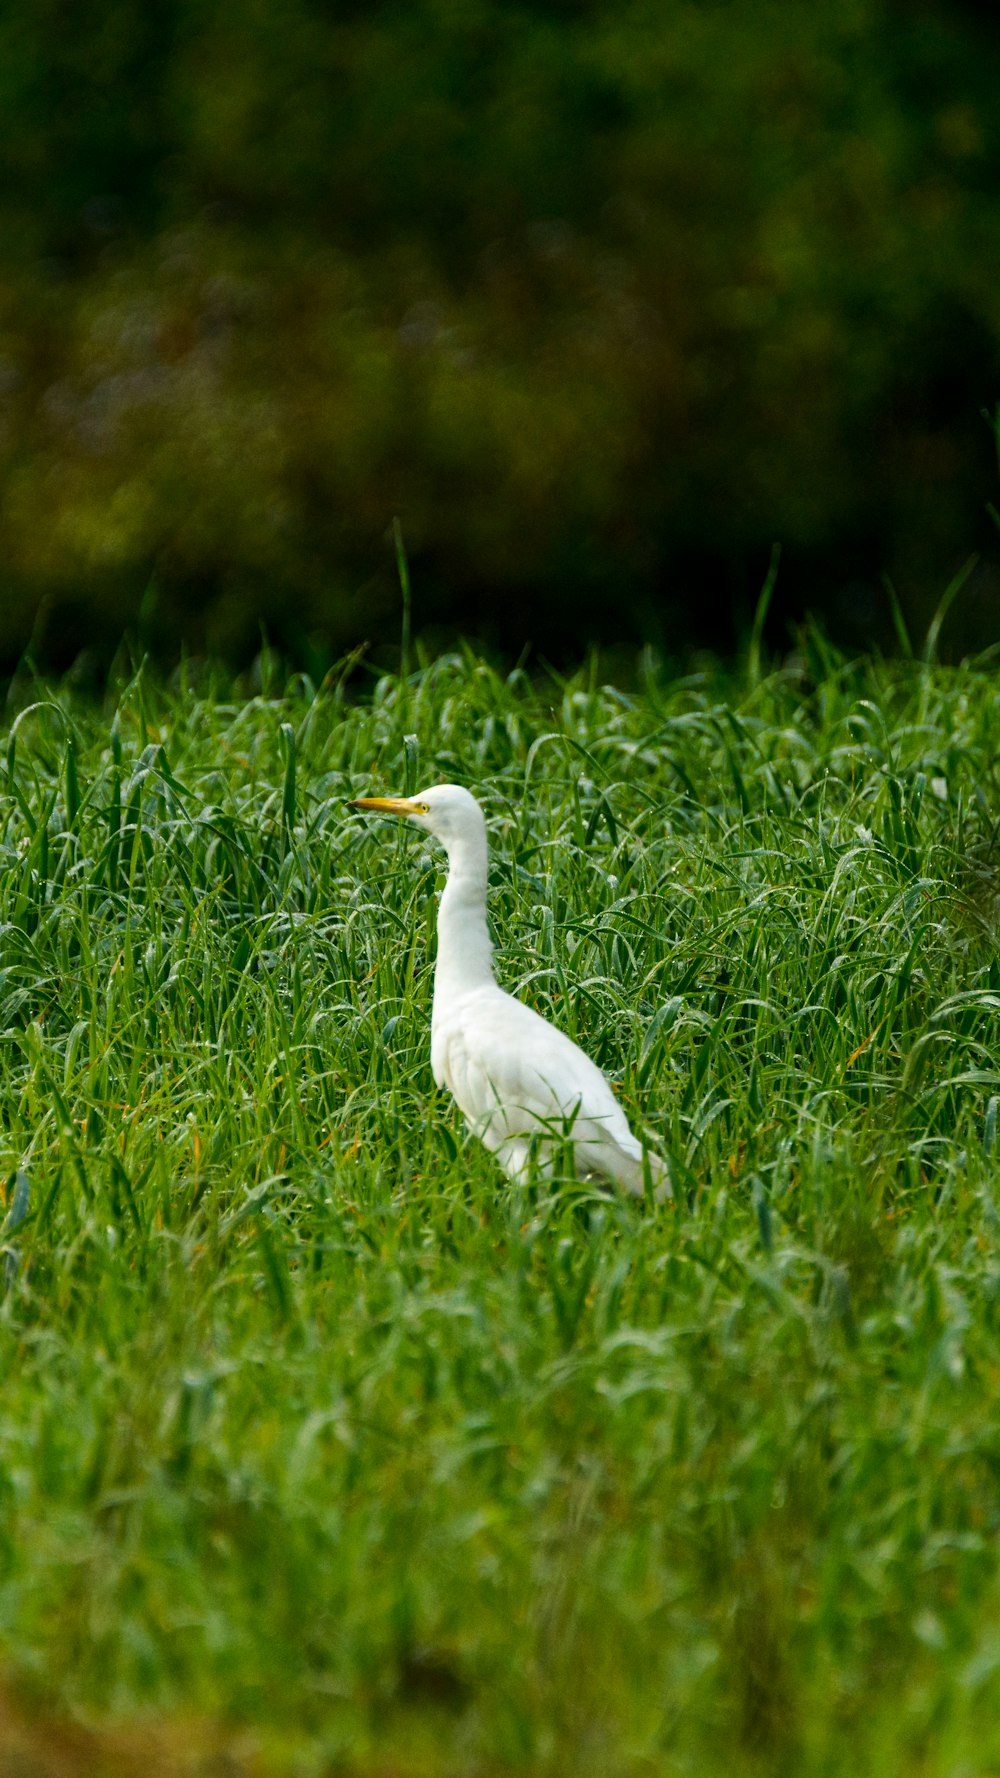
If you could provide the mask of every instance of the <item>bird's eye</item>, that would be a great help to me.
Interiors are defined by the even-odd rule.
[[[429,806],[425,803],[418,803],[416,806],[416,813],[425,814],[429,812]]]

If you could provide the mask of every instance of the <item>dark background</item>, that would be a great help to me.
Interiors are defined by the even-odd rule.
[[[366,637],[383,644],[400,632],[390,523],[399,515],[412,566],[415,628],[437,643],[463,632],[513,654],[527,642],[567,658],[589,640],[733,646],[749,623],[775,540],[784,550],[771,624],[813,609],[845,641],[894,642],[886,575],[916,639],[967,556],[980,558],[945,627],[953,649],[987,646],[1000,636],[996,436],[987,420],[1000,396],[1000,36],[992,7],[927,0],[847,0],[811,5],[763,0],[407,0],[399,5],[345,0],[7,0],[0,22],[0,398],[0,659],[10,664],[26,644],[48,665],[113,650],[124,629],[169,661],[182,645],[246,660],[266,634],[292,657],[315,667]]]

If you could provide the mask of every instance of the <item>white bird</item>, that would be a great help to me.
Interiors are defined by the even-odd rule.
[[[431,1026],[431,1064],[436,1085],[449,1089],[474,1133],[493,1152],[509,1178],[522,1182],[534,1165],[549,1173],[569,1145],[579,1176],[597,1175],[638,1196],[643,1194],[647,1169],[658,1199],[672,1195],[668,1170],[662,1159],[638,1141],[602,1072],[570,1038],[496,984],[487,921],[488,848],[485,820],[477,800],[464,788],[442,783],[411,797],[362,797],[348,807],[406,817],[438,840],[448,853],[449,873],[438,911],[438,943]]]

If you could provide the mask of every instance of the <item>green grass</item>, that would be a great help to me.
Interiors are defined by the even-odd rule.
[[[1000,1010],[997,685],[986,669],[843,663],[810,635],[781,672],[644,681],[628,696],[585,674],[539,685],[451,656],[352,703],[334,684],[248,699],[135,680],[102,712],[59,692],[9,714],[0,831],[0,1073],[7,1211],[0,1335],[0,1654],[14,1694],[93,1719],[202,1718],[254,1730],[267,1772],[627,1778],[744,1773],[961,1776],[1000,1771],[1000,1270],[997,1263]],[[658,1209],[567,1181],[512,1189],[433,1087],[427,1052],[435,912],[444,859],[419,834],[349,814],[347,796],[454,777],[482,796],[494,839],[491,909],[501,978],[586,1045],[671,1161],[678,1202]]]

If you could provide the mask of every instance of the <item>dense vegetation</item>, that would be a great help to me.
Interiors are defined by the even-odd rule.
[[[352,704],[339,683],[165,689],[141,673],[97,711],[25,683],[12,690],[0,815],[0,1069],[6,1209],[0,1337],[0,1645],[9,1696],[92,1717],[184,1724],[184,1750],[229,1737],[233,1771],[447,1774],[937,1774],[992,1770],[1000,1761],[997,1183],[999,1013],[996,681],[976,667],[846,665],[812,633],[780,670],[664,681],[652,670],[626,695],[589,670],[562,684],[501,677],[471,655],[442,658]],[[349,815],[348,794],[461,779],[483,796],[495,842],[491,900],[501,977],[587,1045],[672,1161],[675,1206],[627,1203],[572,1180],[512,1190],[432,1086],[427,1056],[434,914],[442,860],[420,836]]]
[[[416,0],[359,5],[343,0],[117,0],[114,6],[42,0],[1,20],[0,345],[3,589],[0,652],[33,643],[61,658],[138,620],[144,642],[175,653],[178,633],[237,655],[258,649],[260,619],[306,664],[395,625],[391,554],[381,540],[396,513],[419,566],[420,622],[553,647],[589,628],[673,637],[755,598],[775,539],[786,547],[779,595],[862,631],[889,619],[878,576],[888,569],[915,623],[972,549],[996,550],[984,508],[996,476],[982,415],[1000,396],[1000,49],[992,20],[968,5],[857,0],[834,7],[790,7],[779,0],[625,1]],[[965,606],[970,632],[994,640],[997,581],[988,566]]]

